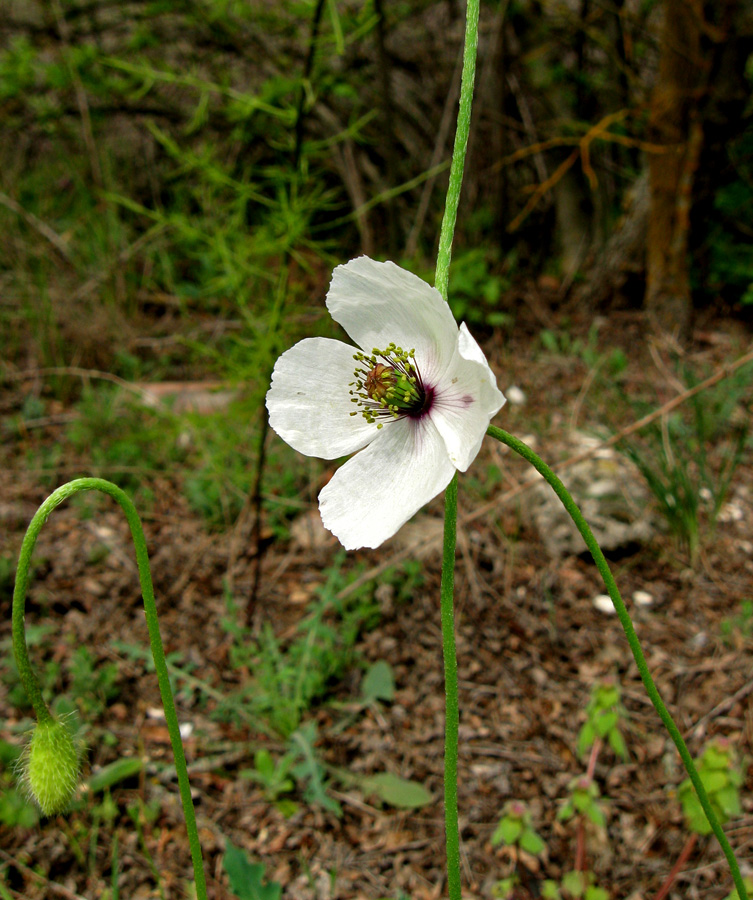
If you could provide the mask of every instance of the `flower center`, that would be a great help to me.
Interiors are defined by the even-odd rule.
[[[350,383],[351,400],[359,408],[350,415],[355,416],[359,411],[368,422],[382,429],[385,420],[396,419],[406,416],[417,418],[429,409],[433,395],[433,389],[425,387],[415,360],[414,350],[405,351],[391,342],[385,350],[373,349],[371,356],[360,352],[353,355],[358,365],[355,369],[355,381]]]

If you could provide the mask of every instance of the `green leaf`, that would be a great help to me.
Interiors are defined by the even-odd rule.
[[[430,792],[420,783],[401,778],[391,773],[381,773],[362,780],[363,789],[368,793],[376,794],[383,802],[398,808],[417,808],[427,805],[432,802],[433,798]]]
[[[305,782],[306,786],[304,793],[305,799],[310,803],[319,805],[338,816],[342,816],[342,810],[339,803],[332,797],[327,794],[327,783],[324,776],[324,768],[318,760],[313,745],[316,739],[316,724],[312,722],[307,722],[295,731],[291,736],[290,741],[292,752],[300,761],[292,770],[292,774],[298,779]]]
[[[144,763],[140,757],[129,757],[120,759],[106,766],[98,772],[92,775],[89,780],[89,788],[91,792],[96,793],[106,789],[139,773],[143,770]]]
[[[520,847],[527,852],[535,856],[537,856],[545,850],[546,845],[540,836],[534,830],[528,829],[524,831],[520,840]]]
[[[715,770],[715,771],[702,773],[702,780],[708,794],[715,793],[725,788],[729,784],[729,779],[726,771]]]
[[[508,876],[509,877],[502,879],[495,884],[492,889],[493,896],[499,900],[509,900],[513,895],[515,888],[519,882],[519,878],[515,875]]]
[[[571,800],[568,800],[559,810],[556,817],[558,821],[567,821],[573,816],[575,811],[574,806]]]
[[[726,818],[732,818],[741,814],[741,808],[738,790],[735,786],[729,785],[722,790],[717,791],[714,798],[718,804]]]
[[[299,810],[299,804],[290,799],[285,798],[274,801],[274,805],[285,818],[290,818]]]
[[[268,779],[274,774],[275,766],[274,761],[270,753],[264,749],[260,749],[255,753],[254,760],[254,766],[261,777]]]
[[[368,702],[376,700],[390,701],[394,699],[395,688],[393,672],[389,663],[383,659],[371,664],[364,677],[361,686],[361,695],[364,702]]]
[[[282,887],[278,882],[264,882],[264,864],[251,864],[244,851],[234,845],[228,839],[223,862],[224,868],[228,875],[231,889],[239,900],[280,900]]]
[[[561,882],[563,891],[569,894],[574,898],[579,898],[583,895],[585,886],[585,874],[579,871],[570,871],[564,875]]]
[[[595,738],[595,730],[590,720],[582,726],[578,739],[577,746],[578,755],[582,756],[589,750],[593,743]]]
[[[29,801],[16,788],[11,788],[0,794],[0,823],[12,827],[18,827],[26,829],[34,828],[39,819],[39,815],[35,806]]]
[[[491,839],[492,846],[496,846],[501,843],[508,845],[514,844],[518,839],[523,829],[523,824],[518,818],[505,816],[499,822]]]
[[[587,888],[585,894],[585,900],[609,900],[609,893],[603,888],[592,885]]]
[[[619,717],[616,711],[613,710],[608,712],[602,712],[596,720],[595,724],[597,732],[602,738],[608,734],[616,725]]]
[[[584,812],[593,824],[602,829],[606,827],[606,821],[605,816],[601,808],[595,803]]]
[[[627,759],[628,756],[627,749],[624,739],[620,731],[616,728],[608,733],[608,741],[615,755],[623,759]]]

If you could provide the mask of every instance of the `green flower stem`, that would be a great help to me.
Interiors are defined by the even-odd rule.
[[[727,860],[740,900],[749,900],[735,856],[711,805],[706,791],[682,736],[659,694],[651,675],[630,617],[602,551],[583,515],[560,479],[528,446],[502,429],[490,425],[486,433],[509,447],[529,462],[543,476],[553,489],[576,525],[596,563],[625,633],[645,688],[650,699],[677,748],[687,773],[693,784],[704,812]]]
[[[454,630],[454,574],[457,510],[457,472],[446,490],[445,503],[444,546],[441,588],[441,616],[446,703],[444,779],[447,874],[450,900],[460,900],[461,895],[457,783],[458,735],[459,716],[457,663]],[[446,301],[448,296],[449,272],[452,246],[462,183],[471,116],[476,64],[480,0],[467,0],[465,40],[458,115],[445,209],[441,228],[435,276],[435,286]]]
[[[465,40],[458,115],[445,209],[441,228],[435,274],[435,286],[446,301],[448,296],[449,270],[453,240],[462,183],[470,124],[474,85],[478,39],[478,28],[480,0],[467,0]]]
[[[447,873],[450,900],[461,900],[457,777],[459,716],[457,663],[454,630],[454,571],[456,540],[458,477],[456,472],[446,490],[445,499],[444,542],[440,598],[445,687],[445,733],[444,778]]]
[[[14,591],[12,615],[12,632],[14,653],[23,686],[33,706],[40,724],[52,721],[52,716],[43,699],[38,680],[30,664],[25,635],[25,603],[29,580],[30,561],[40,530],[53,510],[66,500],[81,491],[98,490],[114,498],[122,507],[130,528],[134,544],[148,631],[168,729],[173,751],[194,869],[197,900],[206,900],[207,894],[203,865],[183,746],[160,633],[145,538],[138,514],[130,498],[116,485],[99,478],[81,478],[63,485],[46,499],[35,514],[28,528],[21,547]]]

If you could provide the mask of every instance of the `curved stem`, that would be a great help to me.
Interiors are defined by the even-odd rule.
[[[454,571],[456,540],[458,478],[456,472],[446,490],[445,502],[444,541],[440,598],[445,687],[445,733],[444,778],[446,845],[448,886],[450,900],[461,900],[457,777],[459,717],[457,663],[454,630]]]
[[[173,751],[194,869],[197,900],[206,900],[207,895],[203,864],[182,741],[162,643],[145,539],[139,516],[130,498],[116,485],[99,478],[80,478],[60,487],[44,501],[34,516],[26,532],[19,557],[13,600],[12,621],[13,648],[21,679],[40,723],[50,721],[52,717],[43,699],[37,678],[30,664],[25,635],[25,603],[29,580],[29,566],[39,532],[53,510],[67,499],[81,491],[98,490],[114,498],[123,510],[129,525],[134,544],[147,626],[169,734]]]
[[[505,444],[533,465],[551,486],[565,507],[579,531],[592,555],[606,587],[626,636],[645,688],[651,701],[678,750],[687,773],[696,791],[703,810],[727,860],[740,900],[749,900],[734,853],[714,812],[703,784],[683,738],[660,696],[652,678],[629,614],[601,549],[583,515],[560,479],[526,444],[499,428],[489,425],[487,434]]]

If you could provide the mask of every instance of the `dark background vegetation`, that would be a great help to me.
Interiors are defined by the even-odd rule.
[[[8,624],[15,557],[33,508],[54,487],[75,475],[102,475],[129,490],[145,517],[183,718],[195,725],[191,749],[213,897],[230,897],[221,859],[230,838],[295,897],[440,896],[442,829],[440,804],[397,814],[342,774],[392,770],[440,794],[441,685],[436,628],[438,563],[431,553],[419,568],[396,542],[382,553],[342,556],[317,526],[316,495],[333,467],[299,457],[267,431],[262,402],[276,355],[306,334],[338,335],[322,305],[333,266],[361,253],[394,260],[431,280],[454,131],[465,15],[459,0],[125,0],[0,0],[0,485],[0,602]],[[753,304],[753,9],[744,0],[502,0],[482,3],[476,97],[450,284],[450,305],[484,344],[503,389],[519,384],[528,403],[505,408],[499,423],[534,442],[553,463],[573,452],[572,429],[606,437],[746,352]],[[683,844],[682,820],[667,792],[679,779],[641,695],[621,638],[590,606],[599,588],[588,563],[576,554],[550,559],[521,507],[498,500],[528,476],[508,457],[487,449],[464,481],[466,514],[484,504],[488,512],[462,528],[459,626],[465,736],[463,816],[469,895],[486,897],[512,863],[488,843],[504,802],[514,795],[530,801],[551,853],[526,889],[572,868],[573,836],[555,821],[558,798],[578,769],[576,727],[594,681],[610,674],[625,680],[632,720],[631,763],[600,774],[616,805],[609,848],[596,844],[591,865],[612,896],[653,896]],[[0,669],[3,751],[0,877],[9,896],[184,896],[190,876],[151,674],[140,650],[142,615],[123,524],[106,502],[89,497],[56,514],[41,545],[28,616],[46,693],[77,709],[86,727],[91,771],[136,755],[150,763],[81,800],[69,818],[40,823],[15,790],[9,768],[30,714],[8,656]],[[630,448],[665,528],[617,563],[627,594],[648,584],[658,603],[646,625],[669,699],[688,729],[749,678],[751,571],[750,369],[708,401],[682,409]],[[676,896],[726,896],[718,850],[701,841],[699,862]],[[388,707],[363,696],[360,672],[386,660],[398,687]],[[750,751],[750,711],[743,696],[714,727]],[[283,759],[297,747],[316,748],[318,767],[287,777]],[[277,787],[259,786],[260,747],[279,764]],[[726,534],[715,527],[730,496],[744,512]],[[744,857],[751,842],[749,814],[737,831]],[[420,536],[427,540],[440,508],[432,505]]]

